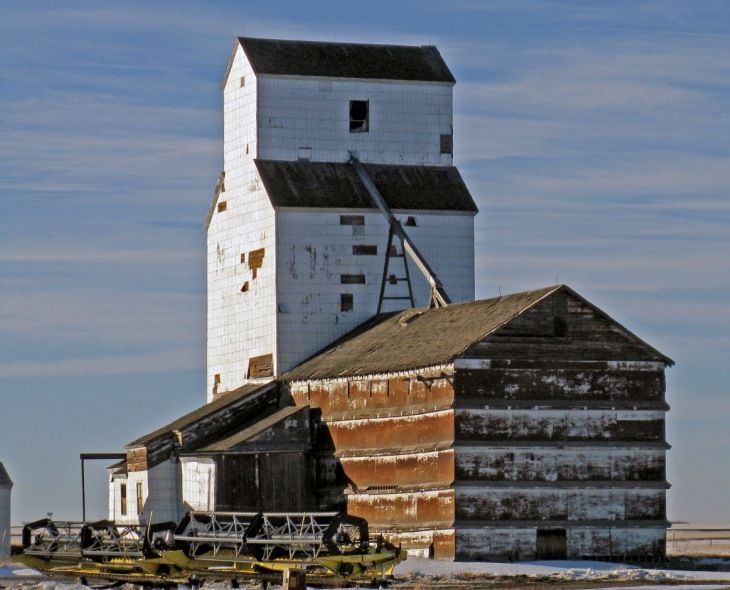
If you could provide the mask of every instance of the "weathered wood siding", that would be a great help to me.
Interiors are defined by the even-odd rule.
[[[215,484],[216,496],[216,511],[270,511],[275,512],[313,510],[314,491],[311,486],[314,479],[312,471],[313,466],[308,454],[302,451],[290,452],[256,452],[244,454],[216,455],[216,480]]]
[[[662,527],[628,527],[593,524],[589,526],[577,526],[566,528],[567,546],[567,554],[571,556],[596,559],[612,559],[624,557],[628,559],[661,559],[665,552],[665,540],[666,530]],[[486,554],[494,559],[511,560],[532,560],[537,558],[536,545],[538,526],[512,527],[496,526],[485,528],[471,527],[464,525],[456,528],[456,554],[463,559],[483,559]]]
[[[663,528],[666,524],[665,364],[660,355],[634,338],[614,322],[566,292],[560,292],[543,301],[467,351],[455,363],[455,435],[456,555],[465,558],[535,558],[538,527],[545,526],[565,531],[567,556],[658,556],[663,550]]]
[[[463,481],[635,481],[664,481],[666,468],[665,450],[646,448],[589,447],[547,447],[533,446],[523,448],[512,446],[475,447],[476,446],[459,446],[456,456],[456,479]]]
[[[605,520],[654,520],[663,522],[665,518],[665,489],[578,487],[557,488],[553,487],[510,487],[474,486],[459,483],[456,487],[457,508],[456,513],[457,520],[499,521],[542,520],[560,521]]]

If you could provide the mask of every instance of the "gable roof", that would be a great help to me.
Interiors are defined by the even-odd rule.
[[[12,487],[13,483],[3,464],[0,461],[0,486],[5,487]]]
[[[435,46],[411,46],[302,41],[238,37],[237,42],[242,47],[256,74],[365,79],[377,79],[455,83],[455,79]],[[223,80],[224,86],[231,67],[232,57]]]
[[[344,163],[300,161],[277,161],[256,159],[255,163],[262,181],[274,207],[341,208],[375,209],[374,204],[352,165]],[[378,187],[391,208],[397,210],[421,210],[454,211],[477,213],[478,209],[458,170],[450,166],[420,166],[364,164],[365,169]]]
[[[557,285],[536,290],[517,293],[496,298],[449,305],[444,308],[424,309],[410,309],[370,320],[323,351],[282,376],[283,381],[332,378],[405,371],[426,367],[449,364],[473,344],[482,340],[544,299],[563,289],[585,303],[625,332],[627,336],[647,349],[657,359],[669,364],[673,362],[640,339],[565,285]]]
[[[264,384],[247,384],[222,395],[213,401],[204,405],[165,425],[133,441],[127,445],[127,448],[141,446],[157,438],[182,429],[227,408],[227,407],[256,392],[263,391],[277,386],[275,382],[271,382]]]
[[[334,378],[340,376],[402,371],[423,367],[447,364],[472,344],[495,330],[560,287],[556,286],[490,299],[449,305],[444,308],[428,309],[424,308],[410,309],[368,322],[321,353],[285,374],[282,380],[297,380],[323,378]]]

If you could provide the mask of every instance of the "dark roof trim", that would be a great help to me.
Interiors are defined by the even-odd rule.
[[[287,161],[254,159],[257,170],[274,209],[295,208],[377,210],[366,188],[351,165],[343,162]],[[404,165],[364,164],[366,170],[383,195],[391,209],[406,211],[443,211],[476,214],[478,209],[457,168],[452,166],[428,166]]]
[[[278,385],[275,381],[264,384],[247,384],[232,391],[223,394],[213,401],[179,418],[160,428],[129,443],[126,448],[140,447],[158,438],[184,428],[215,413],[240,400],[253,394],[260,394]]]
[[[264,418],[224,439],[215,442],[198,450],[198,453],[227,451],[231,450],[238,445],[261,433],[294,414],[309,408],[294,406],[288,406]]]
[[[225,185],[225,171],[221,171],[218,178],[214,191],[212,199],[206,216],[204,228],[207,233],[210,223],[215,212],[215,208],[217,204],[220,195]]]
[[[9,488],[13,486],[13,483],[3,464],[0,461],[0,486]]]
[[[225,87],[238,45],[241,46],[255,73],[264,75],[387,80],[442,83],[453,85],[456,81],[435,45],[415,46],[267,39],[248,37],[238,37],[231,53],[221,87]]]

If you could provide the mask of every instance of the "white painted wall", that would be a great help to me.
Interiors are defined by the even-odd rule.
[[[125,476],[118,475],[110,477],[109,492],[109,518],[119,524],[136,524],[149,522],[178,521],[185,511],[181,497],[181,478],[180,465],[176,458],[171,458],[145,471],[138,471],[130,472]],[[121,484],[127,484],[127,511],[126,515],[121,514]],[[143,503],[141,507],[137,505],[136,491],[138,482],[142,483],[142,493]]]
[[[452,155],[440,154],[440,134],[452,134],[452,84],[435,82],[404,82],[384,80],[356,80],[350,79],[286,77],[261,75],[258,80],[258,118],[259,131],[258,158],[277,160],[298,160],[298,148],[311,148],[311,159],[315,161],[345,161],[349,158],[348,150],[356,150],[361,161],[390,164],[452,165]],[[349,130],[350,100],[369,100],[369,132],[353,133]]]
[[[11,505],[11,487],[2,485],[0,488],[0,558],[4,558],[10,556],[10,549]]]
[[[377,311],[388,233],[388,224],[381,214],[374,212],[354,212],[365,216],[365,226],[340,225],[340,214],[353,214],[353,210],[330,211],[314,210],[287,211],[281,210],[277,212],[277,246],[279,361],[279,372],[288,370],[373,316]],[[465,215],[410,212],[417,220],[417,227],[408,227],[407,231],[442,281],[452,301],[474,300],[474,256],[473,215]],[[427,305],[430,292],[429,285],[410,259],[409,268],[417,306]],[[352,245],[377,245],[377,256],[352,254]],[[365,274],[366,284],[341,284],[341,274]],[[354,311],[340,312],[341,293],[351,293],[354,299]],[[403,277],[402,259],[394,258],[389,272]],[[386,285],[388,295],[406,295],[405,283],[400,283],[397,288]],[[389,301],[383,311],[410,307],[407,301]],[[408,213],[397,214],[404,222]]]
[[[226,211],[214,210],[207,233],[208,324],[207,329],[207,399],[246,384],[249,358],[271,353],[274,357],[274,375],[281,374],[376,313],[388,226],[378,213],[368,213],[365,227],[340,226],[338,211],[302,210],[274,211],[255,169],[253,159],[298,160],[300,147],[311,148],[311,160],[346,161],[350,149],[356,150],[363,161],[394,164],[452,165],[452,155],[440,155],[440,134],[452,134],[452,85],[442,83],[256,76],[242,49],[238,46],[224,90],[224,153],[225,189],[217,200],[226,202]],[[454,302],[474,299],[474,254],[473,215],[416,213],[419,226],[407,230],[440,277]],[[349,100],[369,100],[370,124],[368,133],[349,133]],[[265,247],[264,262],[255,279],[240,255]],[[427,303],[428,288],[412,263],[411,270],[418,305]],[[352,244],[377,244],[379,256],[352,256]],[[366,273],[367,285],[340,285],[340,274]],[[340,293],[353,293],[355,311],[340,313]],[[246,293],[240,291],[247,280],[250,288]],[[402,270],[396,267],[390,271],[401,276]]]
[[[182,494],[183,502],[188,509],[202,511],[215,511],[215,462],[209,458],[202,458],[180,457],[182,469]]]
[[[276,353],[275,221],[273,208],[261,184],[253,162],[256,151],[256,79],[239,47],[224,92],[224,142],[225,188],[217,202],[226,201],[226,210],[221,212],[215,208],[207,233],[207,286],[208,290],[207,315],[207,398],[211,402],[215,392],[229,391],[246,383],[249,357]],[[265,248],[263,267],[258,269],[256,280],[248,264],[248,253],[259,248]],[[245,281],[249,281],[249,291],[244,293],[241,289]],[[220,374],[221,383],[215,388],[215,374]],[[239,86],[242,75],[246,80],[245,87]],[[241,254],[245,254],[247,260],[241,264]]]

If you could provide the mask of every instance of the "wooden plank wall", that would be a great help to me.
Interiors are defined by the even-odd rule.
[[[567,531],[567,557],[622,555],[640,557],[660,555],[664,548],[657,531],[666,526],[665,391],[664,361],[653,350],[637,341],[616,324],[566,292],[559,292],[531,309],[503,329],[467,350],[455,363],[455,427],[456,555],[465,558],[535,558],[537,529],[551,526]]]

